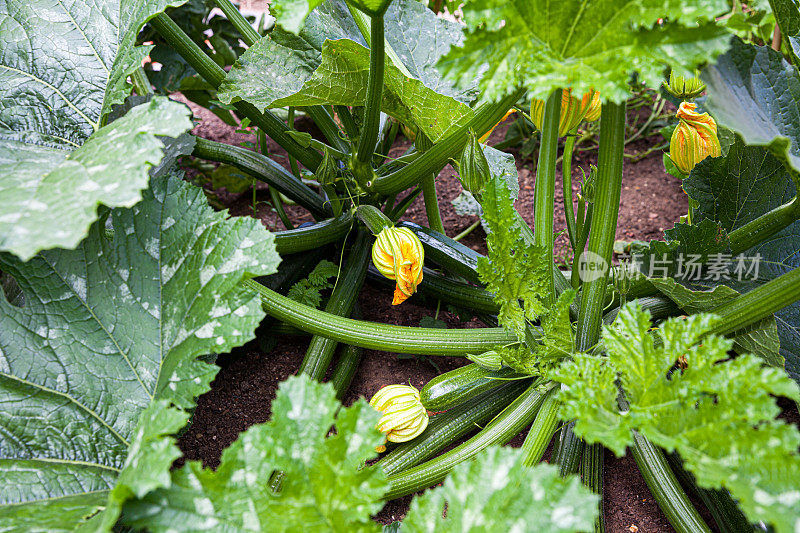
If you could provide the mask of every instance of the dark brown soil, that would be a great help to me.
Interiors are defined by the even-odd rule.
[[[209,392],[200,398],[190,427],[178,442],[187,459],[200,460],[207,466],[217,467],[223,449],[232,443],[241,431],[253,424],[268,421],[270,414],[270,405],[279,383],[297,371],[308,344],[308,337],[284,338],[269,352],[261,351],[258,339],[218,359],[220,371]],[[617,237],[624,240],[659,238],[688,208],[678,180],[664,173],[660,150],[638,162],[625,164],[623,188]],[[607,453],[605,464],[605,496],[604,511],[608,532],[664,532],[673,530],[655,502],[630,456],[618,459]],[[410,357],[365,349],[364,357],[345,400],[348,405],[359,397],[370,397],[382,386],[393,383],[409,383],[419,388],[439,373],[465,364],[461,359]],[[366,320],[417,327],[422,317],[434,315],[433,310],[417,305],[413,299],[400,306],[390,306],[391,294],[386,290],[367,285],[358,299]],[[440,208],[447,233],[453,237],[474,222],[477,218],[458,216],[450,203],[462,190],[452,168],[448,167],[437,178]],[[194,134],[232,144],[255,140],[252,136],[236,132],[204,109],[192,106],[199,122]],[[528,222],[532,223],[534,171],[531,161],[521,163],[517,156],[521,188],[517,208]],[[223,203],[235,215],[253,216],[251,193],[238,195],[216,190]],[[409,504],[410,496],[388,503],[376,519],[385,524],[403,518]],[[283,230],[283,226],[268,204],[262,203],[257,206],[257,216],[270,230]],[[485,254],[485,235],[479,227],[462,242]],[[423,203],[419,198],[409,210],[405,218],[427,225]],[[556,191],[556,232],[565,231],[561,192]],[[596,152],[583,152],[576,157],[574,166],[588,170],[588,165],[596,162]],[[463,324],[451,313],[443,311],[438,315],[451,327],[475,327],[478,321]],[[269,151],[276,160],[288,166],[285,152],[270,140]],[[296,222],[311,220],[301,208],[289,207],[289,216]],[[565,234],[558,237],[557,257],[567,258],[568,245]],[[646,149],[658,140],[636,142],[625,151],[635,153]],[[493,135],[490,145],[502,140],[505,128],[501,126]],[[258,188],[258,201],[269,199],[266,190]],[[510,444],[520,446],[524,436],[518,436]],[[401,153],[408,141],[397,145],[394,150]]]

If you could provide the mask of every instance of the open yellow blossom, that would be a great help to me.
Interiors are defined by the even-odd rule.
[[[390,385],[382,388],[373,396],[369,403],[372,407],[381,412],[382,416],[375,427],[386,435],[387,440],[391,442],[405,442],[411,440],[421,434],[427,426],[429,419],[427,411],[421,402],[419,391],[414,387],[407,385]],[[376,448],[378,452],[382,452],[386,449],[383,445]]]
[[[372,259],[375,266],[381,273],[389,279],[396,281],[396,285],[392,305],[398,305],[414,294],[423,276],[422,269],[424,258],[424,250],[419,239],[412,231],[407,228],[386,227],[378,235],[372,249]]]
[[[560,111],[559,130],[558,136],[564,136],[582,121],[594,103],[595,95],[597,95],[597,102],[599,107],[599,95],[596,91],[590,90],[579,100],[571,94],[571,89],[566,89],[562,91],[562,99]],[[538,100],[534,99],[531,103],[531,111],[530,115],[533,122],[537,129],[541,130],[542,126],[545,103],[543,100]]]
[[[682,102],[676,114],[680,121],[672,135],[670,143],[670,157],[679,170],[684,174],[689,174],[696,164],[709,156],[716,157],[721,156],[721,146],[717,134],[717,126],[713,118],[707,113],[699,113],[695,111],[696,103]]]

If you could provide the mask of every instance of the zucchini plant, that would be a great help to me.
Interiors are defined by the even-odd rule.
[[[661,508],[677,531],[709,531],[685,491],[697,492],[721,530],[739,531],[761,521],[780,532],[797,531],[800,431],[777,418],[776,395],[800,401],[799,249],[800,76],[780,52],[733,38],[715,19],[730,10],[724,0],[654,0],[561,2],[556,10],[546,0],[466,2],[462,24],[445,20],[415,0],[275,0],[270,6],[278,22],[262,36],[229,0],[213,0],[228,20],[211,48],[170,17],[181,0],[50,3],[8,0],[0,11],[0,170],[0,273],[0,530],[107,530],[121,525],[144,530],[370,530],[382,502],[449,481],[414,501],[403,530],[603,530],[601,507],[603,453],[630,451]],[[637,252],[636,266],[611,264],[621,195],[627,100],[632,81],[658,88],[668,68],[687,79],[700,67],[709,96],[687,106],[695,123],[682,126],[667,162],[671,171],[684,172],[691,216]],[[299,374],[281,386],[269,423],[250,428],[226,451],[216,472],[192,462],[170,469],[179,452],[173,441],[217,370],[207,361],[252,338],[265,312],[270,335],[300,331],[312,336]],[[431,356],[467,357],[474,363],[433,379],[420,393],[405,391],[414,403],[414,427],[386,427],[396,438],[383,455],[377,414],[362,400],[342,410],[337,402],[352,381],[363,348]],[[214,213],[198,188],[184,182],[175,159],[182,155],[230,165],[267,184],[279,214],[282,195],[308,211],[315,223],[270,234],[254,221]],[[203,104],[243,119],[287,151],[285,167],[264,153],[191,136],[187,109],[161,95],[171,61],[193,77]],[[474,311],[488,327],[443,330],[362,321],[355,302],[367,277],[391,280],[397,305],[419,293]],[[513,107],[540,130],[532,229],[513,207],[519,186],[513,157],[480,142]],[[464,186],[481,205],[489,252],[485,257],[444,235],[434,177],[454,160]],[[577,125],[599,115],[599,160],[574,208],[571,167]],[[562,170],[567,228],[576,260],[571,276],[555,268],[553,235],[559,138],[565,136]],[[318,287],[301,303],[293,283],[316,270],[328,245],[342,261],[323,309]],[[770,2],[793,61],[800,14],[792,2]],[[418,195],[423,197],[429,228],[398,221]],[[401,123],[416,139],[400,157],[388,157]],[[740,278],[733,257],[763,260],[757,276]],[[293,127],[302,112],[321,132],[316,138]],[[528,427],[528,434],[519,452],[497,448]],[[151,51],[167,71],[140,68]],[[691,256],[701,277],[687,280],[684,259]],[[552,466],[537,466],[552,441]],[[709,144],[692,146],[700,124]],[[226,47],[223,35],[242,38]],[[332,385],[317,384],[330,371]]]

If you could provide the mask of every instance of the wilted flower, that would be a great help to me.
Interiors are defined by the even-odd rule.
[[[563,136],[577,126],[584,118],[594,101],[594,96],[597,92],[592,90],[588,92],[579,100],[571,95],[571,89],[566,89],[562,91],[562,99],[560,111],[559,130],[558,135]],[[531,111],[530,115],[533,122],[537,129],[542,130],[545,101],[533,99],[531,103]]]
[[[670,143],[670,157],[679,170],[685,174],[689,174],[696,164],[709,156],[716,157],[721,155],[721,148],[717,133],[717,125],[711,116],[707,113],[696,113],[696,103],[682,102],[678,110],[677,115],[680,121],[672,135]]]
[[[391,442],[405,442],[411,440],[421,434],[428,425],[429,418],[426,410],[421,401],[419,391],[414,387],[407,385],[389,385],[380,389],[369,402],[371,406],[383,414],[375,427],[386,435],[387,440]],[[381,452],[385,451],[385,446],[379,446],[376,451]]]
[[[485,143],[488,138],[497,126],[503,122],[512,114],[516,112],[514,108],[508,110],[505,114],[489,131],[479,138],[479,143]]]
[[[669,82],[665,85],[665,89],[674,96],[681,99],[690,99],[699,96],[706,88],[705,84],[696,76],[689,78],[680,75],[676,75],[674,70],[670,72]]]
[[[412,231],[407,228],[386,227],[379,234],[373,246],[372,253],[373,262],[378,271],[388,278],[396,281],[396,285],[392,305],[400,304],[412,295],[423,278],[422,268],[424,259],[424,250],[419,239]]]

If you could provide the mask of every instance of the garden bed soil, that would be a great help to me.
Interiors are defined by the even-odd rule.
[[[279,383],[297,372],[308,345],[308,337],[282,337],[269,352],[262,350],[259,338],[217,360],[221,369],[208,393],[199,398],[191,425],[178,441],[186,459],[199,460],[209,467],[217,467],[222,451],[243,431],[253,424],[265,422],[270,418],[270,405]],[[687,199],[681,189],[680,181],[664,172],[659,149],[638,162],[625,164],[617,237],[621,240],[647,240],[660,238],[687,209]],[[605,488],[604,513],[608,532],[665,532],[673,530],[650,493],[630,454],[618,459],[607,452],[605,462]],[[405,356],[365,349],[363,358],[345,400],[346,405],[361,397],[368,398],[384,385],[395,383],[409,383],[419,388],[439,373],[465,364],[461,358],[433,358]],[[414,298],[399,306],[391,306],[391,291],[368,284],[358,298],[365,320],[417,327],[423,317],[434,315],[434,310],[415,304]],[[451,237],[469,227],[478,218],[457,215],[450,202],[462,191],[453,168],[447,166],[436,181],[444,227]],[[191,105],[198,123],[193,133],[202,137],[232,144],[255,141],[253,136],[238,132],[204,109]],[[535,173],[532,161],[524,161],[515,153],[520,179],[520,196],[515,206],[531,225]],[[253,216],[251,193],[229,194],[224,190],[216,190],[217,195],[233,215]],[[557,187],[555,222],[557,237],[556,258],[569,259],[569,248],[566,236],[561,192]],[[384,524],[402,519],[408,508],[410,496],[389,502],[375,518]],[[278,231],[285,229],[268,204],[259,203],[255,214],[269,230]],[[461,242],[485,254],[485,235],[479,227]],[[403,218],[427,225],[424,206],[419,197]],[[442,310],[438,316],[451,328],[479,326],[477,319],[463,324],[450,312]],[[662,141],[659,136],[633,143],[626,148],[627,153],[639,153]],[[575,157],[573,168],[581,167],[588,171],[588,165],[596,163],[596,152],[582,152]],[[268,148],[272,157],[288,167],[286,152],[270,140]],[[286,210],[294,222],[312,220],[302,208],[289,206]],[[492,135],[489,145],[503,140],[506,127],[501,125]],[[267,187],[261,183],[256,191],[258,201],[268,201]],[[391,154],[402,153],[410,143],[401,137]],[[524,435],[512,440],[511,445],[521,446]],[[260,338],[270,335],[261,327]],[[575,180],[575,191],[579,191],[579,180]],[[301,120],[298,129],[309,125]]]

